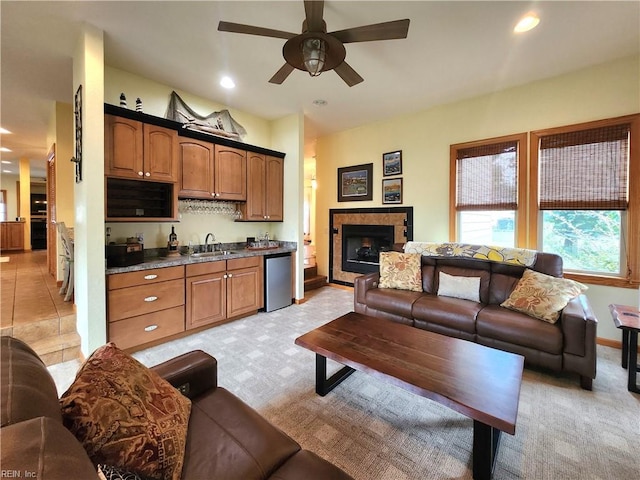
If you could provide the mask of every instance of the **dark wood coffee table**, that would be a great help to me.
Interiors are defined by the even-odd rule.
[[[640,369],[638,362],[638,334],[640,331],[640,310],[630,306],[611,304],[609,307],[615,326],[622,330],[622,367],[628,369],[628,391],[636,393],[640,393],[640,388],[637,382],[637,376]]]
[[[325,395],[356,370],[362,371],[442,404],[473,419],[473,478],[477,480],[491,479],[501,432],[514,435],[518,408],[524,360],[521,356],[389,321],[351,312],[297,338],[295,343],[316,353],[316,391],[321,397]],[[346,366],[327,379],[326,374],[327,357]]]

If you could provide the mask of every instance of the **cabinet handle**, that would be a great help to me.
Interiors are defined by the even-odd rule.
[[[150,332],[153,331],[158,328],[158,325],[154,324],[144,327],[144,331],[146,332]]]
[[[228,276],[229,275],[225,274],[223,276],[224,279],[228,278]]]
[[[146,177],[150,177],[151,176],[150,172],[146,172],[145,175]]]
[[[144,278],[146,280],[150,280],[155,279],[159,276],[156,274],[147,274],[149,275],[145,275]]]
[[[159,298],[156,296],[151,296],[144,298],[144,301],[147,302],[153,302],[157,300]]]
[[[228,274],[228,278],[232,278],[233,276],[233,274]]]
[[[142,177],[143,176],[143,172],[142,171],[138,171],[138,176]]]
[[[215,193],[211,193],[211,196],[214,197],[217,195]]]

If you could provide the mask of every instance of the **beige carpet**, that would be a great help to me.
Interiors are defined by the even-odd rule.
[[[304,446],[337,464],[357,479],[367,480],[450,479],[471,479],[472,421],[445,407],[359,372],[355,373],[324,398],[314,393],[315,362],[313,353],[293,344],[296,337],[352,309],[352,291],[327,287],[310,293],[307,303],[268,313],[263,313],[137,353],[136,357],[149,366],[192,349],[203,349],[219,360],[219,383],[242,398]],[[498,480],[524,479],[640,479],[640,395],[626,391],[626,372],[619,365],[620,350],[598,346],[598,374],[592,392],[581,390],[577,376],[563,376],[541,371],[525,369],[515,436],[502,435],[494,476]],[[69,384],[78,363],[68,363],[50,367],[61,390]]]

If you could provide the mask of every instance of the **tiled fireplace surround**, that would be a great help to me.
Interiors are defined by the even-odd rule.
[[[394,243],[402,243],[413,239],[413,207],[381,207],[379,208],[365,208],[331,209],[329,213],[329,230],[332,237],[330,244],[329,282],[344,285],[353,285],[354,279],[362,273],[347,272],[342,270],[342,226],[346,224],[355,225],[392,225],[394,229]]]

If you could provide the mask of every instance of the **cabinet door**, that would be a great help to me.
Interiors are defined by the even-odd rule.
[[[247,162],[246,151],[219,145],[215,145],[214,172],[214,191],[216,199],[225,200],[245,201],[247,198]]]
[[[179,162],[181,175],[179,197],[192,198],[213,199],[213,185],[214,147],[211,143],[190,139],[188,140],[181,140],[179,144]]]
[[[251,152],[248,154],[247,193],[247,200],[246,204],[242,209],[245,220],[262,221],[266,220],[265,201],[265,197],[266,193],[265,188],[265,156]]]
[[[177,131],[148,124],[144,124],[144,178],[155,181],[178,182],[177,144]]]
[[[191,329],[225,320],[227,318],[226,311],[227,306],[226,293],[226,275],[223,271],[218,273],[186,278],[186,329]]]
[[[7,229],[7,235],[6,242],[7,242],[5,246],[6,250],[24,250],[24,223],[6,223]]]
[[[265,213],[268,221],[283,221],[283,190],[284,170],[283,166],[284,162],[283,158],[270,157],[266,157],[266,171],[265,180],[266,178]]]
[[[143,127],[141,122],[111,115],[105,115],[105,175],[115,177],[140,179],[144,177],[143,166]]]
[[[240,315],[257,311],[261,305],[261,270],[257,267],[234,270],[230,270],[227,275],[227,316],[230,318]]]

